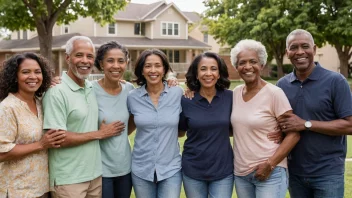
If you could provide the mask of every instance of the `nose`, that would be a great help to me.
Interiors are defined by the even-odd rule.
[[[36,78],[36,76],[35,72],[30,72],[29,78],[33,78],[31,79]]]
[[[248,69],[252,67],[252,64],[248,61],[247,61],[244,67],[246,69]]]
[[[303,54],[304,52],[303,48],[302,47],[298,47],[297,52],[297,54]]]
[[[156,70],[155,66],[153,65],[151,68],[151,72],[155,72]]]
[[[88,57],[87,56],[83,56],[81,60],[82,63],[88,63]]]

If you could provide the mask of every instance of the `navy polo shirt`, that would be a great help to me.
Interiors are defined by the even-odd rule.
[[[187,132],[187,138],[184,144],[184,150],[182,156],[182,170],[185,175],[194,179],[210,181],[224,178],[233,173],[233,154],[232,147],[230,143],[229,133],[231,129],[231,124],[230,117],[231,117],[233,93],[229,90],[217,90],[216,95],[210,103],[197,92],[192,100],[182,97],[181,101],[182,111],[180,115],[179,129]]]
[[[295,114],[305,120],[330,121],[347,117],[352,115],[352,100],[350,88],[346,80],[341,74],[324,69],[316,61],[316,65],[309,77],[303,82],[299,81],[293,72],[280,79],[277,84],[285,93],[289,100]],[[339,174],[343,174],[346,154],[346,136],[331,136],[306,130],[301,132],[301,138],[288,157],[288,165],[290,174],[301,176],[318,176]]]

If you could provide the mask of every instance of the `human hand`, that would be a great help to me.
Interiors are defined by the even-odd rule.
[[[51,85],[50,87],[54,87],[58,84],[61,84],[61,77],[60,76],[56,76],[52,78]]]
[[[173,87],[179,85],[178,79],[174,77],[169,77],[167,80],[168,87]]]
[[[126,84],[126,80],[120,79],[119,82],[123,84]]]
[[[270,164],[268,160],[258,165],[255,169],[256,172],[255,175],[254,175],[256,179],[260,181],[264,181],[268,178],[269,178],[273,169],[272,170],[272,165]]]
[[[66,135],[64,130],[51,129],[44,133],[44,134],[39,142],[40,142],[40,144],[43,149],[54,148],[60,148],[61,142],[62,144],[65,140]]]
[[[184,92],[184,94],[185,98],[189,98],[191,101],[194,97],[194,91],[192,91],[188,88],[186,88]]]
[[[282,132],[286,133],[289,132],[297,132],[305,130],[305,125],[304,127],[305,120],[302,119],[298,116],[294,114],[284,114],[277,119]]]
[[[284,135],[280,129],[280,127],[278,126],[274,129],[276,130],[275,132],[271,132],[267,134],[267,138],[271,141],[272,141],[277,144],[280,144],[282,141],[284,137]]]
[[[120,121],[116,121],[106,125],[105,120],[103,120],[100,126],[99,133],[101,134],[100,139],[108,138],[109,137],[121,135],[125,128],[125,124],[124,123]]]

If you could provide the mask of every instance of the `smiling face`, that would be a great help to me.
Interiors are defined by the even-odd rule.
[[[213,58],[207,57],[203,57],[200,61],[198,65],[197,74],[197,78],[199,81],[202,89],[203,88],[210,89],[215,88],[217,81],[220,77],[219,68],[217,61]]]
[[[163,67],[162,59],[157,55],[151,54],[146,58],[142,74],[146,80],[147,84],[149,85],[153,85],[162,84],[162,81],[165,74],[164,65]]]
[[[237,58],[237,62],[236,69],[237,69],[240,76],[245,82],[246,84],[254,82],[260,80],[260,73],[264,66],[260,64],[260,62],[259,57],[256,51],[252,50],[244,50],[238,54]]]
[[[32,59],[25,59],[19,66],[17,73],[18,88],[18,92],[23,92],[33,94],[39,89],[42,84],[43,80],[42,70],[41,69],[37,61],[36,61]]]
[[[82,40],[75,40],[73,44],[73,48],[71,54],[67,55],[66,56],[66,60],[69,67],[68,75],[78,84],[81,85],[84,80],[84,79],[89,78],[88,77],[91,72],[93,68],[94,62],[94,52],[93,47],[88,41]]]
[[[106,52],[103,59],[100,64],[101,68],[103,68],[105,77],[106,78],[111,81],[118,82],[123,76],[127,63],[127,59],[124,53],[119,49],[114,48]]]
[[[316,53],[316,47],[308,36],[304,34],[299,34],[297,35],[293,35],[289,38],[288,43],[288,45],[286,50],[287,56],[297,71],[302,73],[308,71],[312,70],[314,66],[314,57]]]

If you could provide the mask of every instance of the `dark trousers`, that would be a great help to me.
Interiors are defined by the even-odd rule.
[[[108,178],[110,177],[103,177],[102,180],[102,197],[105,198],[130,198],[132,188],[132,184],[131,173],[129,173],[129,174],[121,176]]]

